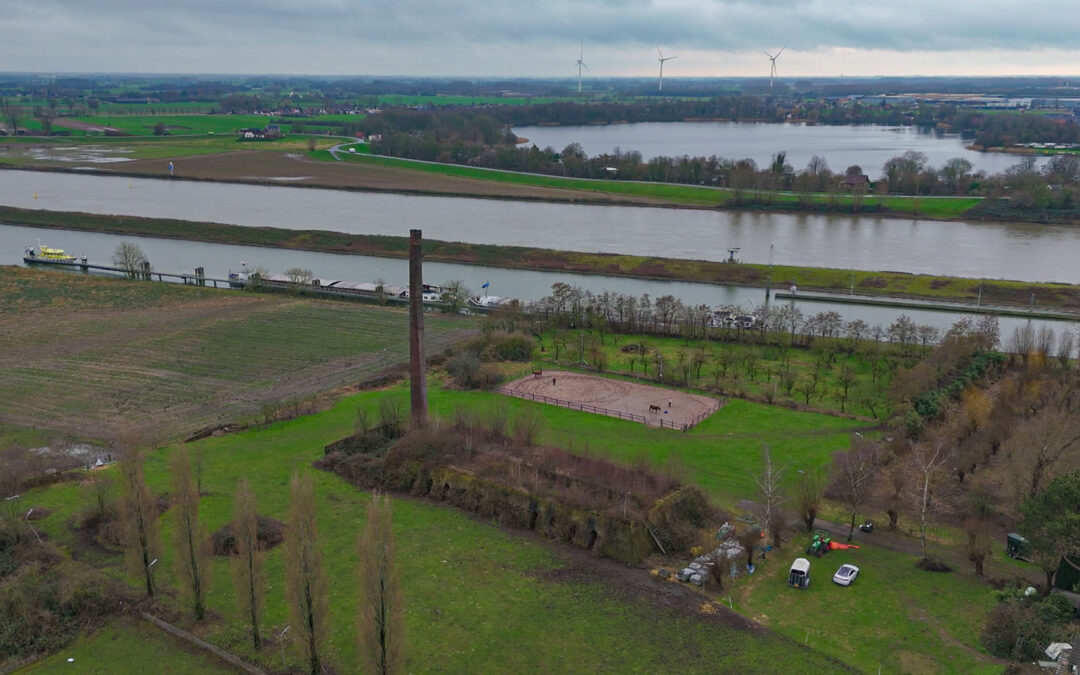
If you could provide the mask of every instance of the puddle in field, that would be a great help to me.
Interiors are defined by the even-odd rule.
[[[28,449],[30,453],[37,455],[47,460],[51,459],[62,465],[77,463],[87,468],[91,468],[112,462],[115,458],[107,449],[100,446],[85,444],[72,444],[58,443],[53,445]],[[56,468],[68,468],[65,466],[59,466]],[[46,468],[46,473],[50,472]]]
[[[132,161],[133,158],[124,156],[133,153],[132,149],[124,147],[97,145],[87,145],[83,146],[43,146],[9,147],[2,149],[7,156],[19,156],[41,161],[50,161],[92,164],[105,164]]]

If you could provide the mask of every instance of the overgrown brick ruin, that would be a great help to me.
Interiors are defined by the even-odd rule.
[[[660,549],[669,554],[688,550],[712,511],[699,490],[644,468],[630,468],[604,460],[577,456],[562,450],[546,447],[520,447],[507,437],[460,425],[434,430],[411,431],[398,438],[388,438],[382,426],[326,445],[326,456],[316,466],[339,474],[356,485],[427,497],[494,520],[503,525],[536,531],[547,537],[634,565]]]

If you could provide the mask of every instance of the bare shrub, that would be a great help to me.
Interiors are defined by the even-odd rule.
[[[510,415],[510,410],[508,402],[501,398],[490,402],[482,411],[484,425],[489,433],[496,436],[505,437],[508,430]]]
[[[385,436],[389,438],[398,438],[403,434],[406,424],[406,415],[405,408],[402,402],[396,398],[384,397],[379,402],[379,411],[380,425]]]
[[[543,430],[544,424],[544,419],[539,410],[534,406],[526,406],[518,409],[513,416],[512,427],[513,436],[516,444],[520,447],[531,447],[536,443]]]

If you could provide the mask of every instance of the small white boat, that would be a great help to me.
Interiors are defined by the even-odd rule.
[[[470,306],[479,309],[486,309],[488,310],[495,309],[503,305],[511,303],[513,299],[500,296],[474,296],[467,301]]]

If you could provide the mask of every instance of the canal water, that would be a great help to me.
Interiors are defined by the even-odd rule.
[[[420,228],[429,239],[722,261],[734,246],[744,262],[766,263],[773,245],[775,264],[893,271],[1032,281],[1080,282],[1080,228],[1032,224],[981,223],[887,218],[582,205],[385,194],[307,188],[179,181],[7,170],[0,172],[0,204],[28,208],[142,216],[297,229],[318,229],[352,233],[406,236],[411,228]]]
[[[752,158],[761,169],[768,166],[774,154],[785,151],[788,164],[798,171],[803,170],[814,155],[823,157],[833,172],[843,173],[848,166],[858,165],[876,181],[886,161],[909,150],[925,153],[930,165],[939,168],[950,159],[960,157],[971,162],[974,168],[991,174],[1002,173],[1021,159],[1016,155],[1001,153],[984,153],[966,149],[971,142],[954,133],[946,133],[909,126],[860,125],[842,126],[715,121],[705,122],[663,122],[578,126],[533,126],[514,128],[515,133],[541,148],[551,147],[560,152],[569,143],[578,143],[589,156],[605,153],[636,151],[646,160],[659,156],[715,156],[730,159]]]
[[[221,244],[38,228],[0,224],[0,265],[20,265],[24,247],[40,242],[89,259],[91,263],[108,264],[115,248],[122,241],[136,243],[157,270],[170,273],[193,272],[195,267],[203,266],[208,277],[225,278],[229,271],[240,271],[242,261],[276,274],[294,266],[310,270],[316,278],[356,281],[382,280],[389,285],[408,285],[407,260]],[[764,303],[764,289],[696,283],[657,281],[598,275],[518,270],[446,263],[425,262],[424,278],[427,283],[441,284],[451,280],[460,280],[477,295],[484,283],[489,283],[488,293],[530,301],[549,295],[553,283],[568,283],[596,293],[608,291],[639,296],[647,292],[652,298],[670,294],[687,304],[736,305],[749,309]],[[954,312],[855,305],[825,301],[799,299],[794,303],[806,315],[835,310],[847,321],[860,319],[870,325],[888,326],[901,314],[906,314],[916,322],[945,330],[964,315]],[[1051,326],[1057,332],[1076,329],[1073,322],[1000,317],[1001,334],[1007,337],[1015,328],[1026,324]]]

